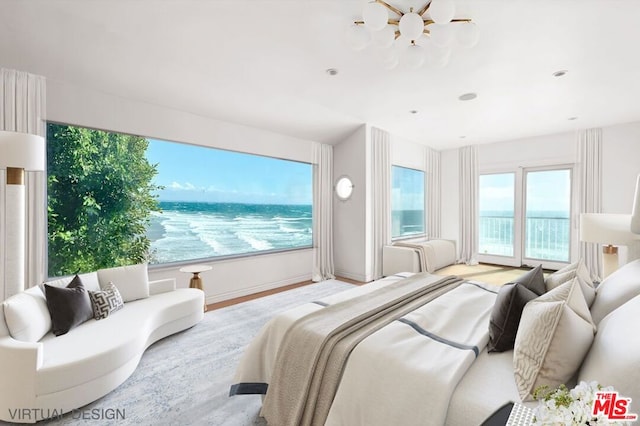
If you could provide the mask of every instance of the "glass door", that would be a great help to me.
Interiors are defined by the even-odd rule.
[[[522,264],[537,264],[542,263],[544,267],[556,269],[570,261],[571,231],[571,168],[564,169],[538,170],[524,170],[525,192],[525,206],[523,253]]]
[[[479,176],[479,246],[478,261],[515,266],[520,266],[520,246],[517,237],[517,231],[520,227],[519,223],[518,204],[516,200],[516,189],[517,176],[515,172],[504,173],[486,174]]]
[[[559,269],[570,261],[571,241],[572,167],[554,167],[552,168],[520,168],[514,171],[500,173],[482,174],[479,178],[479,216],[478,261],[483,262],[511,266],[534,265],[542,264],[544,268]]]

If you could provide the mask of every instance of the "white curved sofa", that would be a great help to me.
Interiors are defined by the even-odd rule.
[[[124,382],[135,370],[146,348],[160,339],[193,326],[203,318],[204,293],[197,289],[175,289],[175,279],[148,282],[148,297],[127,302],[127,279],[119,284],[114,282],[125,299],[124,307],[101,320],[90,319],[62,336],[54,336],[51,331],[35,343],[13,339],[5,317],[5,307],[11,298],[0,305],[0,420],[25,423],[33,422],[74,410],[96,400],[110,392]],[[80,275],[89,290],[103,284],[99,272]],[[34,286],[22,295],[43,299],[42,289]]]

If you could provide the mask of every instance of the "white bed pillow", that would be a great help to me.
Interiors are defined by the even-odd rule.
[[[631,413],[640,413],[640,370],[639,366],[640,358],[640,334],[637,329],[640,322],[640,295],[631,300],[618,308],[600,322],[593,344],[579,372],[578,380],[595,381],[604,386],[612,386],[624,397],[632,398]]]
[[[548,276],[545,281],[547,291],[554,289],[560,285],[577,277],[580,283],[582,291],[588,306],[591,306],[594,301],[596,292],[595,288],[591,279],[590,274],[582,259],[561,269]]]
[[[114,284],[120,293],[124,302],[128,302],[149,297],[149,288],[147,264],[140,264],[136,265],[124,266],[98,270],[98,277],[102,288],[106,288],[110,282]]]
[[[591,311],[594,322],[597,324],[607,315],[611,312],[636,296],[640,295],[640,258],[627,264],[618,269],[605,279],[597,288],[595,301],[591,307]]]
[[[578,370],[592,343],[595,329],[578,278],[574,279],[529,302],[524,309],[516,337],[514,349],[514,372],[519,394],[523,401],[533,400],[532,395],[536,388],[545,385],[554,388],[569,381]]]
[[[9,298],[3,302],[5,319],[11,336],[16,340],[28,342],[37,342],[51,330],[52,324],[45,297],[38,287],[34,287]]]

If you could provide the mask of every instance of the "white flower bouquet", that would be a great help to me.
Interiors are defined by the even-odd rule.
[[[570,391],[564,384],[552,391],[548,386],[541,386],[534,391],[534,398],[539,401],[539,405],[534,411],[534,425],[560,426],[586,425],[590,426],[603,425],[630,425],[630,422],[609,420],[603,412],[593,416],[593,406],[596,392],[614,392],[613,387],[604,387],[595,382],[588,383],[583,381]]]

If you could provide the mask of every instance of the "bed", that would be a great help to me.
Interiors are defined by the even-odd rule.
[[[518,402],[530,406],[536,405],[527,394],[535,386],[555,380],[570,384],[580,380],[597,380],[600,384],[614,386],[622,395],[632,398],[632,412],[640,412],[640,372],[640,338],[632,329],[640,318],[640,261],[635,261],[618,270],[588,296],[577,274],[579,262],[547,279],[553,289],[525,304],[514,349],[490,353],[487,348],[497,305],[506,287],[429,274],[402,273],[294,308],[276,316],[264,327],[247,348],[237,369],[229,395],[263,394],[262,415],[270,425],[322,424],[331,425],[479,425],[507,402]],[[547,311],[555,311],[554,331],[544,350],[528,347],[541,336],[524,334],[528,327],[535,334],[541,329],[539,321],[548,317]],[[527,356],[527,350],[533,350],[532,359],[544,352],[531,379],[531,364],[522,369],[522,358]],[[549,365],[554,377],[549,380]]]

